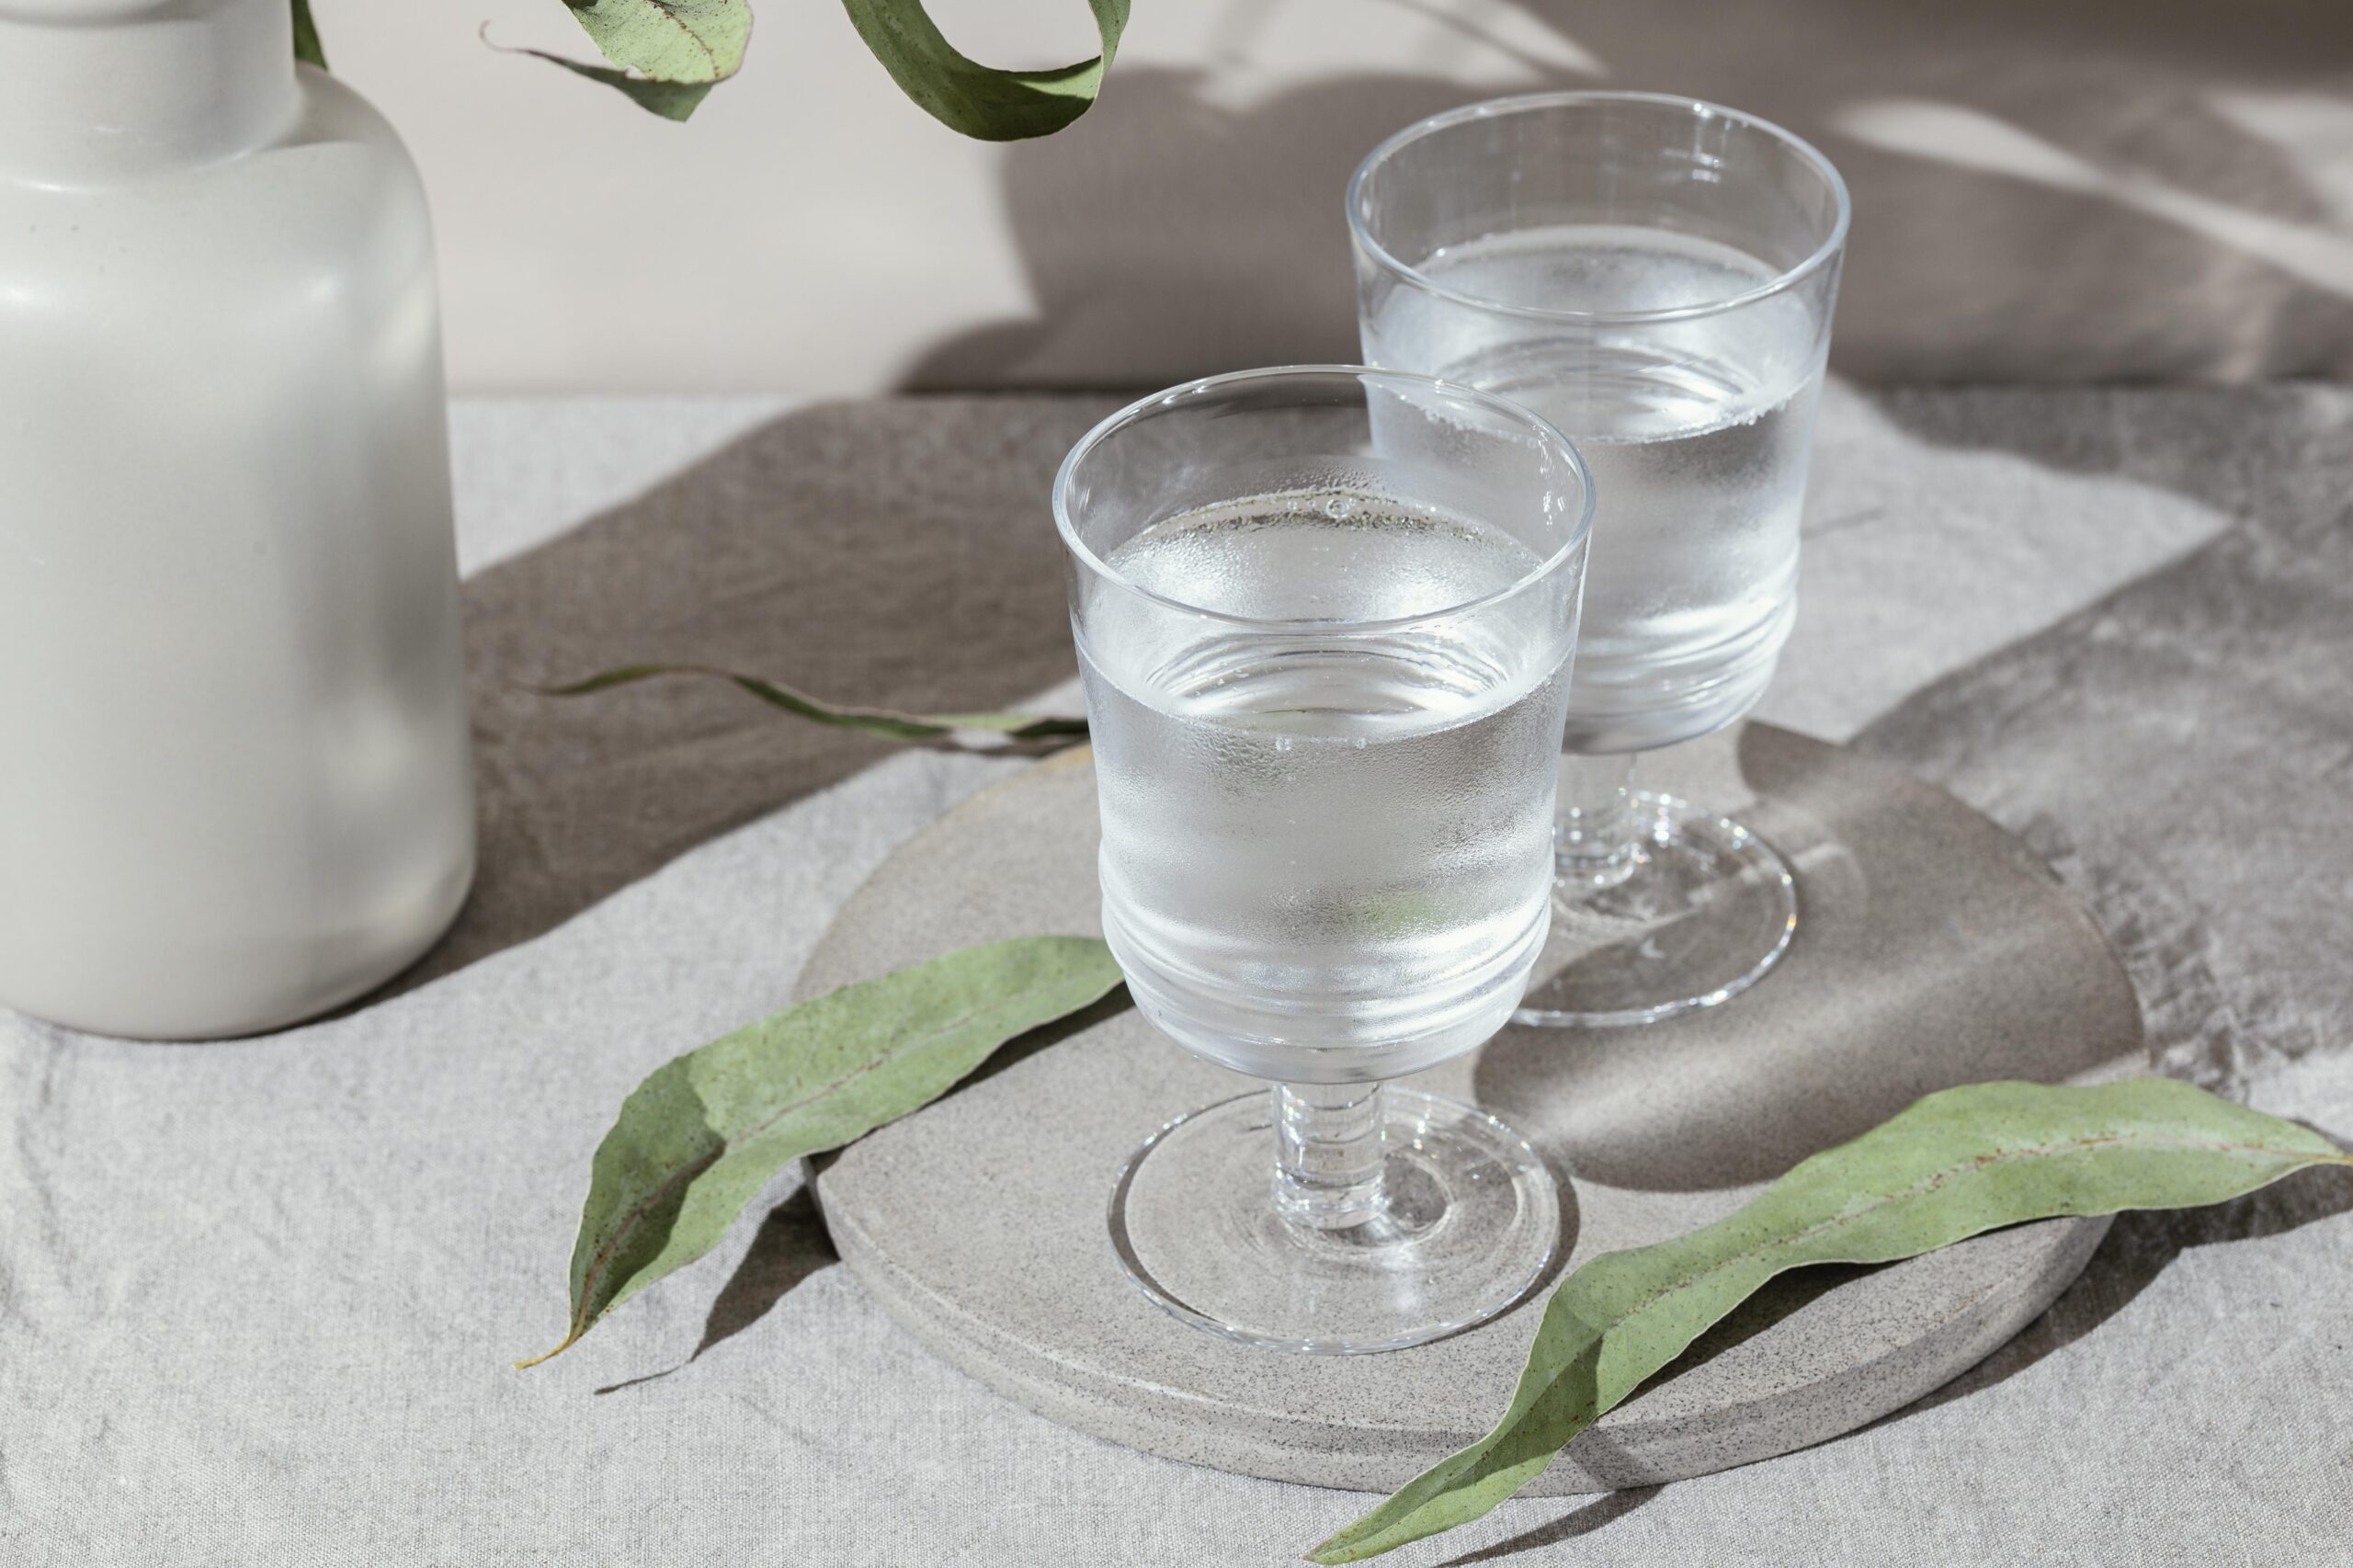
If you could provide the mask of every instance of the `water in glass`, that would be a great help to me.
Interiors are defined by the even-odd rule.
[[[1658,228],[1576,223],[1512,232],[1438,250],[1417,267],[1438,290],[1393,290],[1365,328],[1371,357],[1501,393],[1547,417],[1579,444],[1592,472],[1599,503],[1565,744],[1571,751],[1608,753],[1654,748],[1708,733],[1745,710],[1764,688],[1794,618],[1800,521],[1810,437],[1827,335],[1801,290],[1740,307],[1614,332],[1607,323],[1567,324],[1461,306],[1449,294],[1551,312],[1663,311],[1728,301],[1772,283],[1779,269],[1734,247]]]
[[[1145,593],[1282,628],[1184,616],[1133,599],[1091,611],[1077,639],[1097,745],[1105,929],[1141,1008],[1188,1049],[1258,1076],[1298,1082],[1370,1080],[1415,1071],[1482,1041],[1509,1018],[1547,928],[1552,863],[1552,780],[1565,706],[1565,646],[1543,594],[1527,594],[1528,614],[1485,612],[1388,631],[1362,624],[1427,615],[1508,589],[1540,563],[1512,534],[1474,519],[1357,494],[1298,492],[1185,512],[1141,531],[1109,556],[1108,565]]]

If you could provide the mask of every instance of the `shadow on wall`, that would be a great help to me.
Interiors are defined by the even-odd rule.
[[[1358,158],[1390,131],[1435,110],[1496,93],[1598,85],[1686,92],[1761,113],[1820,144],[1852,183],[1857,212],[1834,361],[1861,381],[2059,381],[2353,375],[2353,7],[2290,0],[2039,3],[2013,0],[1941,8],[1838,0],[1766,7],[1733,0],[1524,0],[1446,7],[1438,0],[1384,0],[1427,15],[1433,40],[1458,43],[1473,17],[1505,10],[1568,41],[1546,61],[1510,52],[1486,27],[1479,38],[1524,85],[1480,91],[1436,73],[1310,81],[1252,101],[1227,78],[1299,68],[1256,42],[1265,17],[1230,8],[1215,72],[1124,69],[1097,110],[1068,134],[1009,147],[1001,166],[1007,221],[1026,265],[1040,313],[962,333],[923,355],[905,376],[911,387],[1154,385],[1246,364],[1355,358],[1352,287],[1340,192]]]
[[[1119,113],[1102,109],[1063,136],[1010,146],[1002,167],[1007,217],[1042,315],[979,327],[934,347],[907,374],[911,386],[1167,384],[1198,374],[1259,364],[1353,361],[1358,358],[1348,244],[1338,193],[1362,153],[1395,127],[1462,100],[1459,86],[1404,76],[1302,85],[1246,111],[1220,108],[1206,98],[1199,74],[1144,69],[1118,74]]]

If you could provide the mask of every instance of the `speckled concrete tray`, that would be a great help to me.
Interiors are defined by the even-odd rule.
[[[1864,1131],[1925,1092],[1971,1080],[2097,1077],[2138,1061],[2141,1028],[2131,985],[2094,926],[2021,845],[1951,798],[1883,765],[1784,731],[1754,725],[1645,763],[1643,782],[1732,811],[1774,843],[1798,871],[1802,925],[1779,970],[1727,1006],[1648,1028],[1583,1033],[1511,1029],[1473,1055],[1421,1075],[1421,1086],[1486,1106],[1522,1131],[1571,1185],[1569,1262],[1673,1234],[1722,1215],[1801,1156]],[[1188,1056],[1125,1010],[1093,1018],[856,1145],[821,1176],[818,1191],[841,1255],[886,1310],[938,1353],[1020,1403],[1085,1431],[1159,1454],[1258,1476],[1386,1491],[1483,1431],[1508,1399],[1542,1298],[1456,1338],[1382,1356],[1303,1357],[1247,1349],[1177,1323],[1124,1278],[1105,1233],[1106,1199],[1116,1172],[1139,1142],[1176,1113],[1232,1096],[1251,1082]],[[2104,1219],[2024,1225],[1879,1270],[1819,1270],[1784,1278],[1710,1334],[1680,1372],[1652,1385],[1579,1437],[1532,1490],[1563,1494],[1680,1479],[1821,1442],[1905,1404],[1973,1364],[2033,1318],[2074,1278],[2106,1229]],[[1096,801],[1087,754],[1047,762],[973,799],[909,843],[851,900],[801,978],[805,995],[972,942],[1027,933],[1097,931]]]

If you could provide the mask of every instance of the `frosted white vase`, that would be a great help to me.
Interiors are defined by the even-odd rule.
[[[288,0],[0,0],[0,1003],[74,1028],[140,1037],[198,1038],[265,1030],[328,1009],[376,985],[415,959],[453,919],[472,878],[475,831],[457,603],[437,292],[427,212],[414,166],[386,122],[335,78],[291,62]]]

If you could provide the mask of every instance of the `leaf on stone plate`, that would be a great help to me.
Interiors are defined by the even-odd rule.
[[[1592,1258],[1553,1290],[1508,1410],[1488,1436],[1438,1463],[1307,1555],[1320,1564],[1352,1562],[1479,1517],[1533,1480],[1564,1446],[1775,1275],[1807,1264],[1877,1264],[1913,1256],[1998,1227],[2050,1217],[2197,1206],[2225,1200],[2306,1167],[2353,1162],[2322,1135],[2169,1079],[2138,1079],[2085,1087],[1993,1082],[1932,1094],[1859,1138],[1806,1159],[1736,1213],[1677,1239]]]
[[[909,98],[954,131],[979,140],[1006,141],[1044,136],[1063,129],[1086,112],[1097,97],[1129,17],[1130,0],[1088,0],[1101,43],[1099,55],[1074,64],[1040,71],[1011,71],[984,66],[958,51],[934,25],[920,0],[843,0],[858,34]]]
[[[568,1330],[556,1348],[517,1366],[536,1366],[575,1343],[603,1316],[644,1287],[707,1253],[772,1176],[792,1160],[838,1147],[938,1097],[1007,1040],[1098,1001],[1120,983],[1121,974],[1101,940],[1035,936],[966,949],[801,1003],[669,1062],[632,1091],[597,1152],[572,1263]]]
[[[986,732],[1021,742],[1086,736],[1086,720],[1006,712],[981,712],[920,715],[884,710],[827,704],[789,687],[735,672],[698,665],[646,664],[607,670],[568,685],[542,689],[547,696],[567,697],[585,695],[667,676],[694,676],[724,680],[777,709],[816,722],[901,741],[948,740],[961,732]]]
[[[328,68],[323,44],[315,25],[308,0],[291,0],[293,51],[296,59],[324,70]]]
[[[675,120],[686,120],[715,85],[733,75],[741,65],[754,21],[748,0],[563,0],[610,65],[592,65],[531,48],[510,51],[537,57],[619,90],[646,109]]]

